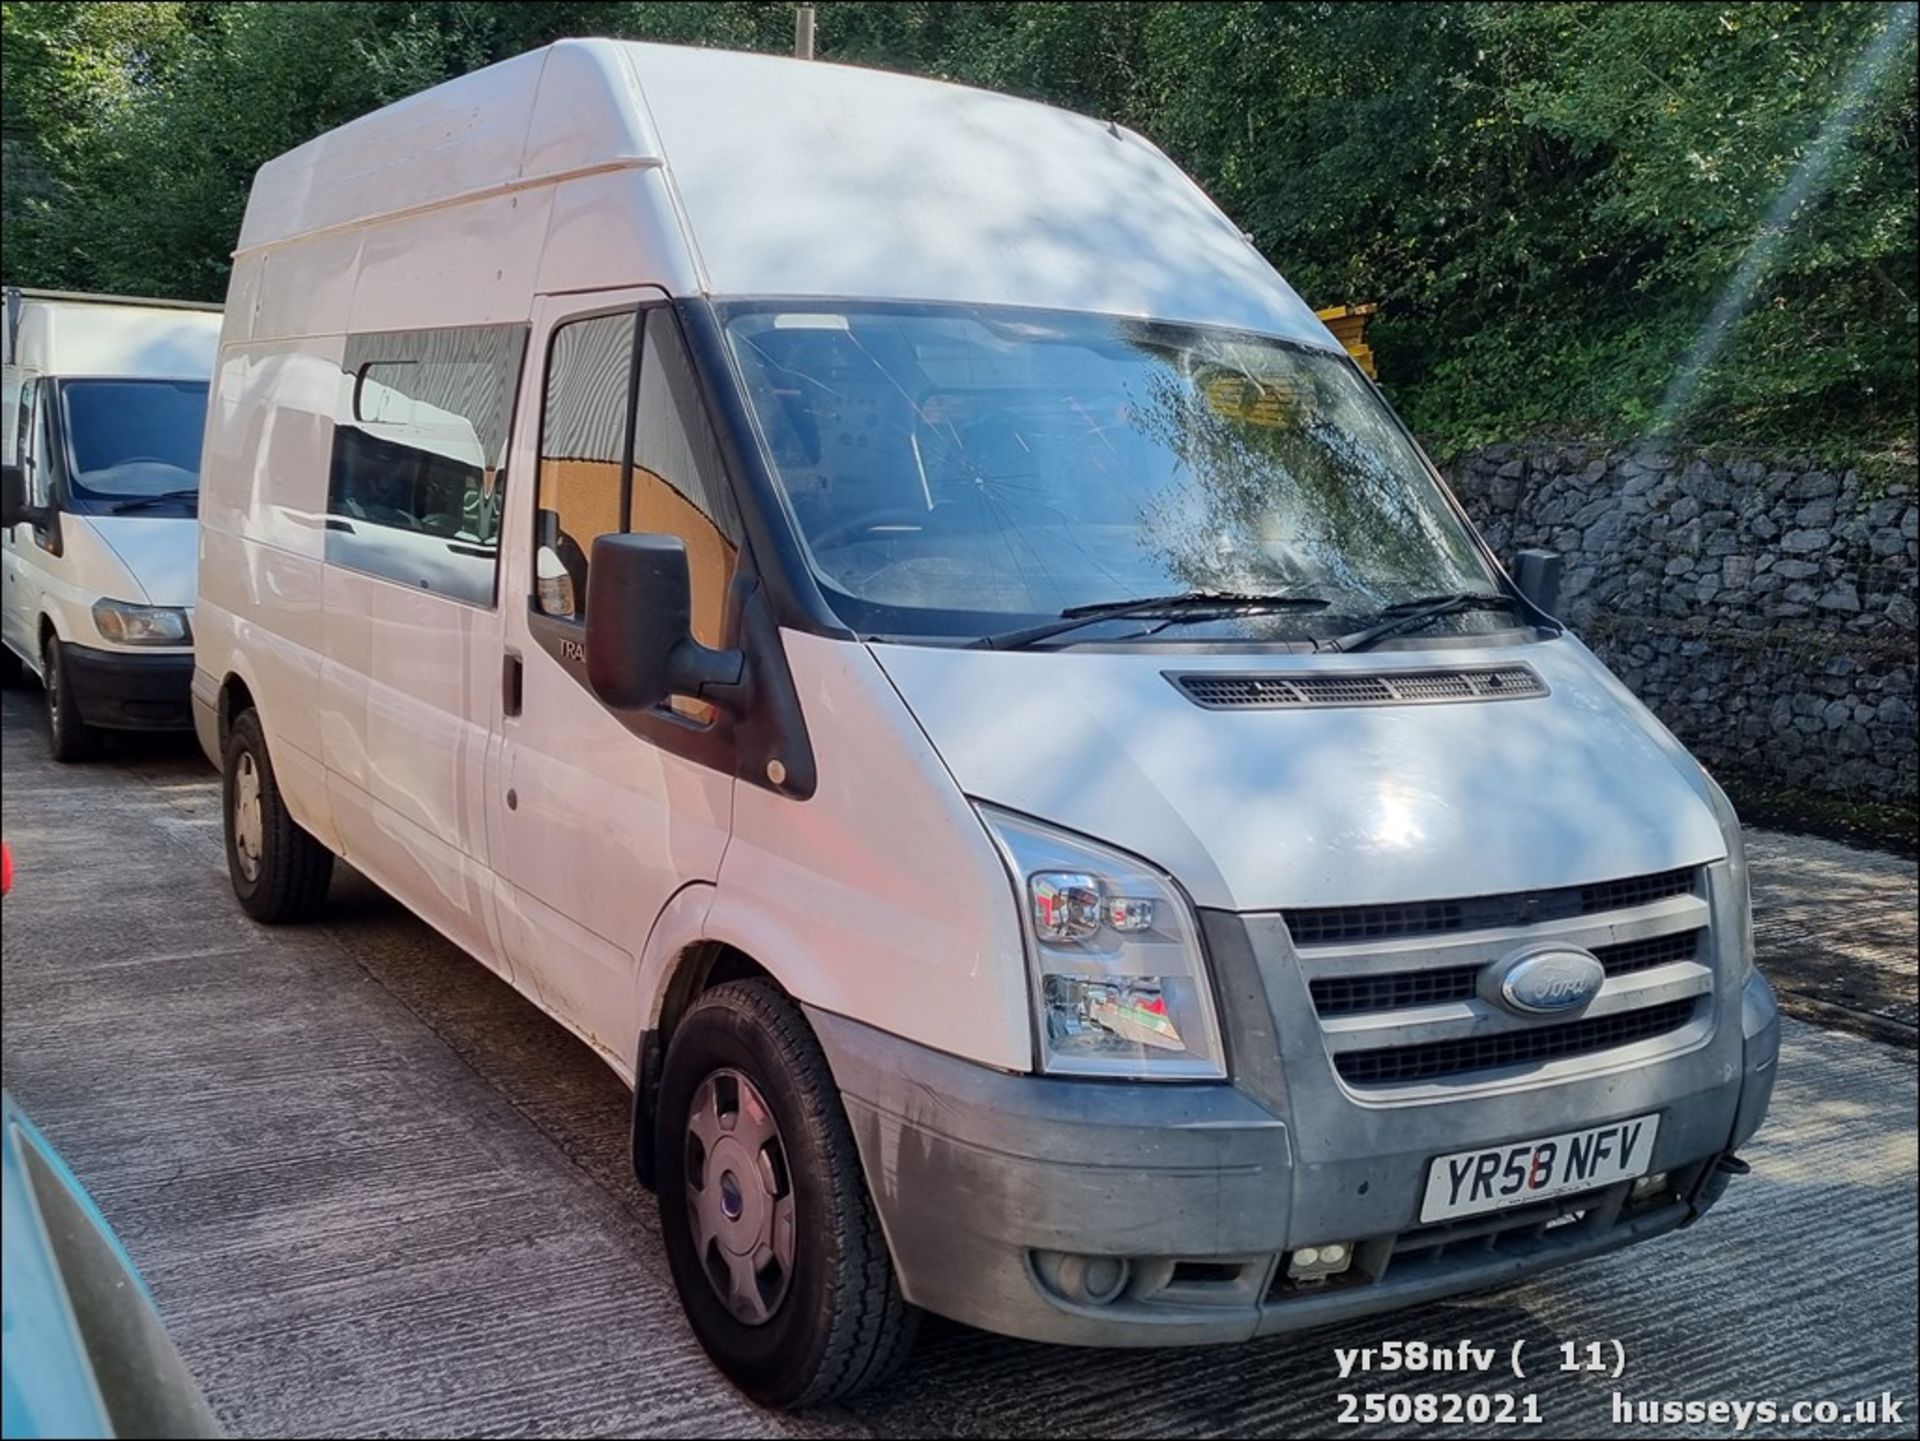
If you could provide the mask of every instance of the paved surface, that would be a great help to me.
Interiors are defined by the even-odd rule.
[[[625,1174],[625,1089],[575,1041],[357,877],[341,874],[327,924],[269,933],[243,920],[224,878],[215,781],[190,745],[140,744],[84,768],[46,762],[31,691],[4,695],[4,826],[17,860],[4,926],[4,1080],[89,1186],[148,1277],[188,1360],[228,1428],[249,1435],[1337,1435],[1341,1391],[1518,1391],[1538,1397],[1546,1434],[1727,1434],[1728,1426],[1612,1426],[1608,1381],[1531,1370],[1531,1381],[1449,1375],[1339,1380],[1332,1348],[1397,1340],[1527,1346],[1536,1369],[1565,1341],[1621,1340],[1628,1358],[1621,1390],[1630,1400],[1845,1399],[1891,1391],[1907,1405],[1903,1424],[1854,1434],[1912,1435],[1916,1385],[1915,1072],[1909,1052],[1790,1020],[1774,1118],[1747,1153],[1757,1169],[1700,1228],[1509,1291],[1294,1338],[1206,1352],[1102,1353],[1035,1347],[932,1324],[905,1379],[885,1394],[795,1419],[754,1410],[709,1369],[679,1317],[648,1197]],[[1805,871],[1792,904],[1815,917],[1819,891]],[[1767,889],[1780,865],[1772,845],[1755,849]],[[1452,1427],[1433,1434],[1513,1434],[1516,1428]],[[1751,1434],[1818,1434],[1762,1425]]]
[[[1920,964],[1916,951],[1916,910],[1920,908],[1920,870],[1915,861],[1810,837],[1750,830],[1748,838],[1757,946],[1788,1012],[1911,1047],[1915,1046]]]

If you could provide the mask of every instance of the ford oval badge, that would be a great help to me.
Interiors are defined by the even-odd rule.
[[[1607,975],[1600,961],[1586,950],[1562,942],[1531,946],[1505,959],[1497,968],[1499,1001],[1517,1013],[1533,1015],[1557,1014],[1575,1011],[1590,1003],[1604,984]]]

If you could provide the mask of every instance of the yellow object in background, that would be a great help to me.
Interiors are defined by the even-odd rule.
[[[1343,305],[1316,310],[1317,315],[1370,378],[1377,378],[1372,352],[1365,342],[1365,332],[1370,319],[1378,310],[1377,302],[1357,305]]]

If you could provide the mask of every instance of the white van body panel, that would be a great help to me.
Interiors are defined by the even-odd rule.
[[[1297,906],[1361,905],[1472,894],[1497,875],[1500,889],[1550,889],[1613,874],[1649,874],[1720,859],[1726,849],[1690,760],[1677,761],[1656,739],[1658,724],[1638,702],[1616,695],[1585,648],[1565,639],[1527,647],[1526,657],[1552,690],[1547,697],[1496,703],[1222,711],[1199,708],[1168,680],[1167,673],[1353,674],[1489,663],[1487,649],[1339,656],[1213,656],[1171,654],[1013,653],[876,645],[874,651],[967,794],[1118,844],[1179,877],[1198,905],[1242,912]]]
[[[763,960],[795,998],[955,1055],[1007,1070],[1027,1071],[1034,1062],[1023,948],[1008,874],[976,815],[866,646],[789,632],[781,636],[810,726],[821,782],[815,797],[799,803],[744,784],[736,790],[734,827],[709,924],[715,936]]]
[[[210,372],[219,341],[221,316],[212,310],[137,305],[75,298],[28,297],[22,303],[18,337],[8,363],[35,374],[74,378],[125,376],[183,379],[203,378]]]
[[[337,329],[350,253],[360,246],[351,307],[358,328],[404,328],[459,294],[462,324],[523,312],[534,274],[543,293],[652,282],[676,294],[838,296],[1014,305],[1142,316],[1244,328],[1337,349],[1338,342],[1228,218],[1152,144],[1128,130],[1013,97],[852,67],[630,42],[579,39],[494,65],[362,117],[268,163],[258,174],[238,247],[263,267],[270,302],[308,315],[250,314],[247,334],[317,334]],[[901,164],[900,134],[937,135],[938,142]],[[234,307],[262,281],[236,265]],[[314,285],[306,286],[307,248],[316,247]],[[278,252],[302,238],[299,260]]]
[[[197,553],[191,521],[183,526],[180,519],[126,515],[84,517],[89,527],[118,560],[138,590],[131,594],[107,593],[115,598],[190,609],[194,605]]]
[[[50,555],[33,542],[30,527],[19,527],[19,538],[8,537],[9,568],[17,567],[11,608],[18,611],[19,629],[9,626],[9,636],[18,633],[20,654],[37,675],[43,668],[38,626],[44,621],[63,643],[77,643],[103,650],[129,650],[100,636],[91,608],[96,600],[105,597],[138,603],[149,600],[145,588],[96,523],[106,517],[62,516],[62,555]],[[146,651],[173,649],[146,647]]]
[[[1210,323],[1333,345],[1314,314],[1209,198],[1150,142],[1116,126],[1007,96],[873,70],[635,44],[625,48],[653,116],[701,268],[704,291],[716,295],[846,296],[1002,304]],[[927,150],[899,144],[900,135],[939,137]],[[731,91],[742,103],[715,105],[713,96]]]

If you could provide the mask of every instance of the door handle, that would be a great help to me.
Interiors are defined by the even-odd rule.
[[[523,699],[523,665],[521,656],[518,652],[509,650],[504,653],[502,671],[502,708],[504,716],[517,717],[522,713]]]

